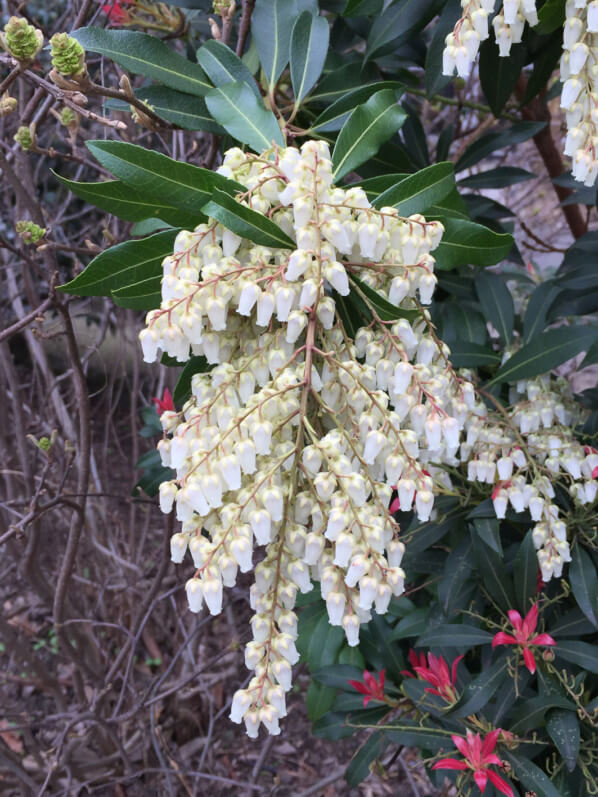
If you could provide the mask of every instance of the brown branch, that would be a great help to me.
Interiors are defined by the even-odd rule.
[[[251,19],[255,4],[255,0],[243,0],[242,5],[242,13],[236,50],[237,56],[242,57],[249,31]]]
[[[52,295],[51,295],[36,308],[11,326],[6,328],[0,332],[0,343],[4,340],[9,338],[26,326],[42,313],[53,303],[54,299]]]
[[[561,155],[552,135],[551,128],[551,114],[547,104],[541,97],[537,95],[521,109],[523,117],[530,121],[546,121],[546,126],[533,137],[534,142],[547,170],[551,180],[561,175],[563,171],[563,163]],[[562,206],[562,210],[572,234],[576,239],[582,236],[586,231],[586,226],[579,205],[572,204]],[[571,189],[553,183],[553,187],[560,203],[573,193]],[[527,83],[524,77],[520,77],[515,88],[515,95],[521,100],[524,96]]]

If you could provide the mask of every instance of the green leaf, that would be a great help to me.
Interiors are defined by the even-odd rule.
[[[337,181],[373,156],[384,142],[396,133],[406,119],[406,114],[396,101],[395,93],[390,90],[384,90],[375,94],[365,103],[356,108],[339,133],[332,156],[333,180]]]
[[[305,608],[299,615],[297,646],[303,660],[307,662],[310,670],[317,670],[336,661],[337,656],[344,640],[342,628],[330,626],[324,602],[320,600],[314,605],[312,610]],[[322,684],[314,684],[309,700],[308,713],[311,720],[316,721],[331,708],[336,694],[336,690]]]
[[[151,310],[159,307],[161,303],[161,286],[162,274],[159,273],[154,276],[144,279],[132,284],[115,290],[111,292],[112,297],[116,305],[130,309],[143,310]]]
[[[567,612],[551,624],[549,631],[551,636],[556,638],[565,636],[571,638],[595,633],[595,627],[587,620],[585,616],[579,609],[575,608]]]
[[[513,585],[500,556],[474,533],[472,537],[474,555],[479,573],[483,575],[483,586],[503,610],[507,611],[513,607],[515,600]],[[488,519],[478,519],[473,523],[488,522]]]
[[[366,740],[352,758],[345,773],[345,780],[350,787],[356,787],[370,774],[372,763],[381,756],[388,743],[383,734],[378,732],[373,732]]]
[[[321,74],[328,51],[329,39],[329,24],[327,19],[321,16],[315,16],[307,11],[303,11],[296,20],[292,30],[290,48],[290,71],[296,106],[300,103],[313,87]]]
[[[193,356],[184,366],[180,374],[173,392],[173,399],[176,404],[181,404],[185,402],[191,393],[192,378],[195,374],[208,372],[211,368],[204,356]]]
[[[178,209],[159,201],[151,201],[121,181],[117,180],[95,183],[86,183],[73,181],[54,173],[58,180],[74,194],[87,202],[108,212],[126,221],[139,221],[150,218],[159,218],[166,222],[175,226],[194,228],[201,219],[203,214],[191,214],[185,213]]]
[[[487,386],[503,382],[515,382],[521,379],[529,379],[533,377],[550,371],[583,351],[587,351],[598,336],[598,327],[577,325],[549,330],[538,335],[529,342],[521,347],[510,359],[505,362]]]
[[[389,638],[394,641],[407,638],[420,636],[428,628],[430,611],[428,608],[420,608],[415,610],[406,617],[402,618],[396,626],[392,630]]]
[[[449,344],[450,352],[449,357],[454,367],[459,368],[469,368],[496,365],[500,363],[500,355],[495,352],[486,346],[466,341],[451,341]]]
[[[501,557],[503,556],[503,550],[500,536],[499,523],[497,519],[492,517],[488,518],[476,518],[473,522],[472,527],[478,537],[494,552]]]
[[[147,279],[162,274],[162,259],[173,252],[174,241],[179,230],[174,229],[161,232],[143,239],[133,240],[118,244],[97,255],[79,275],[57,289],[67,293],[82,296],[110,296],[114,290],[134,285]]]
[[[204,213],[220,222],[225,227],[242,237],[264,246],[276,248],[296,249],[296,243],[281,230],[279,226],[264,215],[238,202],[226,192],[215,189],[211,199],[203,208]]]
[[[427,167],[414,174],[407,177],[394,186],[381,193],[373,203],[376,208],[392,206],[398,209],[401,215],[406,216],[423,212],[446,197],[455,188],[454,169],[453,164],[449,162],[441,162]]]
[[[135,74],[140,74],[158,81],[164,85],[180,91],[198,96],[204,96],[211,86],[200,66],[195,64],[166,45],[161,39],[140,32],[114,29],[106,30],[99,27],[91,26],[74,31],[73,35],[87,51],[100,53]]]
[[[445,624],[424,633],[417,641],[416,646],[419,647],[471,647],[488,644],[492,643],[493,635],[486,631],[467,624]]]
[[[408,310],[400,308],[392,304],[368,285],[360,280],[352,274],[349,274],[350,279],[365,297],[366,303],[370,303],[377,314],[383,321],[390,321],[405,318],[409,320],[413,320],[421,316],[420,312],[416,310]]]
[[[578,665],[589,672],[594,673],[598,673],[598,646],[575,640],[560,640],[553,649],[557,657]]]
[[[403,84],[395,81],[375,81],[345,93],[322,112],[312,124],[310,131],[319,133],[335,131],[341,129],[350,116],[352,111],[382,90],[389,90],[394,92],[397,99],[401,96],[404,89]]]
[[[543,331],[548,322],[547,317],[550,308],[557,296],[561,293],[561,289],[556,284],[555,280],[547,280],[536,287],[529,299],[524,318],[523,332],[524,342],[527,343]]]
[[[279,146],[284,147],[285,143],[281,130],[273,113],[265,108],[262,101],[257,99],[250,88],[246,84],[236,82],[224,85],[211,90],[206,96],[206,103],[211,114],[227,131],[234,138],[250,147],[258,153],[271,148],[273,142]]]
[[[546,34],[562,27],[565,20],[565,7],[561,0],[547,0],[538,12],[538,24],[536,28],[537,33]]]
[[[334,663],[323,667],[311,673],[312,678],[329,687],[346,691],[353,690],[348,681],[350,680],[363,681],[363,670],[351,665],[340,664]]]
[[[449,617],[453,616],[462,606],[463,588],[468,582],[473,569],[473,560],[471,554],[471,542],[466,537],[448,556],[445,563],[443,577],[438,587],[438,597],[444,613]]]
[[[546,122],[518,122],[505,130],[498,132],[491,132],[481,136],[468,147],[455,165],[455,173],[471,167],[493,152],[506,147],[510,147],[527,140],[537,134],[546,126]]]
[[[366,50],[366,60],[371,59],[385,51],[391,46],[396,47],[397,39],[401,42],[406,41],[410,32],[415,28],[424,27],[428,21],[428,14],[434,6],[432,0],[399,0],[386,9],[384,13],[375,19],[368,36]]]
[[[450,269],[460,265],[466,265],[487,266],[496,264],[508,254],[513,244],[513,239],[511,235],[497,233],[484,226],[464,219],[447,217],[443,219],[445,230],[441,241],[434,253],[437,269]]]
[[[449,731],[439,728],[421,725],[413,720],[401,717],[401,721],[382,726],[382,729],[387,737],[399,745],[410,747],[415,747],[436,752],[453,749],[453,745]]]
[[[529,759],[511,752],[504,751],[504,757],[508,760],[512,767],[516,776],[521,782],[526,789],[544,797],[563,797],[545,773]]]
[[[562,709],[554,709],[547,714],[546,725],[547,731],[562,757],[569,772],[572,772],[575,768],[580,747],[580,730],[579,721],[575,712]]]
[[[478,676],[468,683],[454,709],[450,711],[450,718],[462,718],[479,712],[489,701],[509,676],[507,669],[508,656],[502,656],[498,661],[483,670]]]
[[[297,8],[295,0],[257,0],[251,19],[251,27],[252,37],[256,44],[261,65],[271,91],[289,61],[289,50],[293,21],[297,14]]]
[[[578,605],[590,622],[598,629],[598,576],[591,557],[578,543],[574,548],[572,554],[572,559],[569,570],[569,579],[573,593]]]
[[[484,317],[468,303],[458,303],[449,300],[441,307],[440,327],[442,331],[441,337],[451,346],[451,341],[458,341],[471,342],[478,345],[483,344],[488,340],[488,334]]]
[[[459,186],[476,190],[479,189],[490,189],[506,187],[535,178],[536,175],[527,170],[516,167],[507,166],[503,166],[487,170],[462,178],[459,182]]]
[[[527,46],[522,42],[512,45],[509,57],[500,56],[493,29],[490,36],[482,44],[480,48],[479,67],[480,82],[485,96],[490,107],[495,116],[500,116],[515,87],[527,58]]]
[[[365,179],[345,186],[347,188],[362,187],[370,201],[374,199],[384,191],[396,185],[410,175],[406,173],[395,173],[393,174],[383,174],[379,176]]]
[[[217,124],[208,111],[204,98],[193,96],[161,86],[154,86],[136,91],[136,96],[141,100],[150,104],[156,113],[164,119],[186,130],[198,130],[218,134],[222,134],[226,131]]]
[[[375,14],[379,14],[384,5],[383,0],[347,0],[346,4],[342,12],[342,16],[346,18],[366,15],[371,16]]]
[[[258,87],[250,71],[237,55],[225,43],[211,38],[197,50],[197,59],[200,64],[214,85],[218,87],[233,82],[238,82],[247,84],[261,103],[261,95]]]
[[[476,289],[485,318],[492,324],[497,331],[503,344],[507,345],[511,342],[514,324],[514,307],[513,300],[504,280],[498,275],[484,271],[478,274],[475,281]]]
[[[200,210],[210,198],[215,187],[228,192],[244,191],[244,187],[212,171],[172,159],[160,153],[148,150],[139,146],[122,142],[100,140],[86,142],[87,147],[101,164],[124,182],[131,186],[150,202],[154,199],[163,201],[164,196],[168,197],[169,203],[189,214],[193,211],[197,214],[196,224],[205,219]]]
[[[528,79],[524,95],[520,103],[523,108],[526,104],[543,90],[544,90],[553,73],[558,67],[559,60],[562,53],[562,35],[559,25],[559,30],[554,32],[554,34],[540,52],[534,55],[533,68],[532,73]]]
[[[552,693],[531,698],[520,703],[513,716],[513,721],[509,729],[516,733],[524,733],[529,730],[536,729],[543,724],[545,714],[548,710],[556,707],[565,710],[575,710],[575,704],[561,694]]]
[[[539,569],[536,550],[534,545],[531,531],[529,531],[524,538],[520,546],[514,561],[513,570],[514,587],[517,601],[520,611],[526,614],[530,608],[531,602],[535,599],[538,581],[538,573]]]
[[[346,94],[352,89],[369,83],[378,80],[378,71],[374,64],[367,64],[363,66],[361,62],[347,64],[326,74],[319,83],[316,89],[309,97],[309,104],[330,104]]]

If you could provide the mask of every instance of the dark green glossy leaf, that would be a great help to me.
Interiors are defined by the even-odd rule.
[[[316,16],[305,10],[297,18],[293,27],[290,46],[290,68],[291,78],[296,104],[300,103],[313,87],[320,76],[328,50],[329,38],[329,24],[327,19],[321,16]]]
[[[580,747],[580,727],[576,712],[562,709],[554,709],[548,713],[546,720],[546,729],[562,757],[569,772],[572,772],[575,768]]]
[[[436,752],[453,749],[453,745],[449,732],[443,729],[419,724],[406,718],[402,718],[398,721],[382,726],[386,736],[397,744],[409,747],[415,747]]]
[[[513,715],[513,721],[510,728],[513,732],[519,734],[524,733],[531,729],[536,729],[542,725],[547,711],[554,708],[558,708],[566,710],[575,710],[575,705],[572,701],[560,694],[546,694],[528,699],[520,703],[516,711]]]
[[[269,86],[272,89],[288,63],[291,34],[294,20],[297,15],[297,6],[295,0],[257,0],[251,19],[251,27],[252,37],[256,44],[262,68]]]
[[[235,82],[247,84],[261,104],[261,96],[257,84],[248,68],[227,45],[220,41],[211,38],[197,50],[197,59],[207,75],[216,87]]]
[[[512,608],[515,600],[512,582],[508,574],[500,556],[474,533],[472,537],[474,555],[479,573],[483,575],[483,586],[501,608],[506,611]],[[474,523],[488,522],[488,519],[478,519]]]
[[[503,554],[502,546],[500,536],[499,523],[496,518],[476,518],[472,524],[472,530],[492,551],[502,558]]]
[[[400,318],[406,318],[411,321],[421,316],[420,312],[416,310],[405,310],[395,306],[374,290],[356,277],[350,273],[350,280],[358,288],[357,292],[363,294],[367,304],[371,305],[379,317],[384,321],[396,320]]]
[[[543,797],[562,797],[562,796],[551,781],[543,771],[531,761],[521,755],[505,751],[504,756],[510,763],[516,776],[521,782],[526,789],[534,792]]]
[[[475,714],[482,710],[506,680],[510,678],[507,668],[507,657],[503,656],[489,667],[483,669],[481,673],[467,684],[459,701],[454,709],[450,711],[451,718],[460,718]]]
[[[520,143],[527,140],[535,135],[546,126],[546,122],[517,122],[509,128],[499,132],[491,132],[483,135],[467,148],[456,164],[455,172],[471,167],[493,152]]]
[[[446,37],[453,29],[455,24],[461,15],[461,5],[459,0],[448,0],[444,6],[441,14],[435,25],[430,43],[426,51],[425,68],[425,84],[428,97],[438,93],[451,81],[452,77],[443,75],[443,53]]]
[[[500,355],[495,352],[487,346],[477,344],[467,341],[451,341],[449,345],[450,351],[449,357],[454,367],[459,368],[469,368],[487,366],[493,366],[500,363]]]
[[[142,195],[149,202],[155,199],[161,201],[167,196],[170,204],[183,210],[187,213],[196,212],[198,216],[197,224],[206,218],[201,213],[201,209],[210,198],[215,187],[228,192],[243,191],[244,187],[212,171],[179,161],[174,160],[160,153],[148,150],[139,146],[122,142],[110,141],[87,141],[87,147],[103,166]]]
[[[529,379],[533,377],[550,371],[583,351],[587,351],[598,337],[598,327],[584,326],[579,325],[549,330],[538,335],[529,342],[521,347],[510,359],[505,362],[487,386],[503,382],[515,382],[521,379]]]
[[[429,647],[442,646],[447,647],[468,648],[480,645],[490,644],[493,638],[493,634],[483,630],[467,624],[445,624],[429,631],[423,634],[417,641],[417,647]]]
[[[326,686],[351,692],[354,690],[349,684],[349,680],[363,681],[363,670],[353,666],[340,664],[336,664],[327,665],[320,668],[311,673],[313,678]]]
[[[554,280],[547,280],[536,287],[530,297],[524,318],[524,341],[527,343],[543,331],[548,322],[547,319],[548,311],[561,290],[556,284]]]
[[[157,233],[147,238],[129,241],[116,245],[97,255],[79,275],[58,289],[66,293],[84,296],[110,296],[112,291],[132,285],[162,274],[162,259],[173,251],[174,241],[179,230],[173,229]]]
[[[479,172],[459,180],[459,187],[474,189],[489,189],[506,187],[535,178],[536,175],[529,171],[517,167],[503,166]]]
[[[572,552],[572,559],[569,570],[569,579],[573,593],[578,605],[589,621],[598,629],[598,576],[591,558],[581,545],[577,543]]]
[[[447,162],[430,165],[415,174],[407,177],[394,186],[381,193],[373,204],[376,208],[387,207],[396,207],[401,215],[406,216],[423,212],[446,197],[455,188],[454,171],[453,163]]]
[[[235,139],[245,144],[258,153],[271,148],[273,143],[283,148],[285,142],[281,130],[273,113],[265,108],[262,101],[256,97],[252,90],[246,83],[232,82],[210,90],[206,95],[206,103],[210,112],[216,121]]]
[[[73,31],[73,35],[87,51],[100,53],[135,74],[140,74],[160,82],[165,86],[196,96],[203,96],[212,87],[201,67],[176,52],[159,38],[135,31],[109,29],[93,26]]]
[[[553,649],[557,658],[576,664],[591,673],[598,673],[598,646],[575,640],[559,640],[557,644]]]
[[[386,9],[384,13],[375,19],[368,36],[366,50],[366,59],[370,59],[387,51],[389,47],[396,47],[398,41],[405,41],[411,31],[427,24],[428,14],[433,8],[432,0],[399,0]]]
[[[504,280],[498,275],[484,271],[478,274],[475,281],[476,289],[485,318],[492,324],[497,331],[503,344],[508,345],[511,340],[514,324],[514,307],[513,300]]]
[[[565,8],[561,0],[547,0],[538,11],[538,24],[536,28],[538,33],[546,34],[562,27],[565,19]]]
[[[495,264],[507,256],[513,244],[513,239],[511,235],[497,233],[490,229],[474,222],[458,218],[445,218],[443,222],[445,229],[442,239],[434,254],[436,261],[436,267],[440,269],[450,269],[460,265],[466,265],[487,266]]]
[[[190,95],[163,86],[154,86],[136,91],[136,97],[150,104],[157,114],[166,120],[186,130],[199,130],[219,134],[224,134],[224,130],[213,118],[207,108],[204,98]]]
[[[388,741],[381,732],[373,732],[366,740],[352,758],[345,773],[345,779],[348,785],[352,787],[358,786],[370,773],[371,767],[374,761],[381,756],[388,743]]]
[[[390,90],[383,90],[375,94],[365,103],[355,109],[339,133],[332,156],[333,178],[336,182],[346,174],[359,166],[375,154],[383,143],[393,135],[400,128],[406,117],[405,113],[396,101],[395,93]]]
[[[528,531],[520,546],[514,561],[514,568],[513,572],[515,593],[519,610],[525,614],[527,613],[531,606],[531,601],[536,597],[539,569],[536,550],[534,545],[531,531]]]
[[[313,123],[310,130],[319,133],[336,131],[341,129],[350,116],[353,110],[379,92],[383,90],[393,91],[397,100],[405,87],[397,81],[375,81],[345,93],[322,112]]]
[[[495,116],[499,116],[502,112],[515,87],[527,58],[527,48],[524,42],[514,44],[511,48],[509,57],[503,57],[499,55],[499,51],[493,29],[489,38],[484,41],[480,48],[479,67],[480,81],[485,96],[491,109]]]
[[[213,367],[207,363],[206,357],[201,356],[193,356],[184,366],[180,374],[173,392],[173,399],[176,404],[183,404],[191,394],[192,377],[198,373],[205,373]]]
[[[238,202],[227,193],[215,188],[211,199],[202,209],[208,216],[217,220],[225,227],[238,235],[261,245],[276,248],[296,249],[296,243],[282,231],[278,225],[262,214]]]
[[[87,202],[108,212],[126,221],[139,221],[150,218],[159,218],[175,226],[194,228],[200,222],[203,217],[201,213],[189,214],[158,200],[152,201],[120,180],[113,180],[96,183],[86,183],[73,181],[56,174],[55,176],[74,194]]]
[[[589,622],[585,616],[579,609],[575,608],[567,612],[561,617],[555,621],[551,622],[549,630],[550,635],[557,639],[560,637],[565,637],[572,638],[595,633],[595,627]]]

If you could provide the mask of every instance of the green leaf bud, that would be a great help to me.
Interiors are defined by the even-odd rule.
[[[16,110],[18,103],[16,98],[10,97],[6,92],[0,99],[0,118],[8,115]]]
[[[77,40],[65,33],[55,33],[50,40],[51,50],[52,64],[58,73],[73,78],[81,77],[86,73],[85,56],[85,50]]]
[[[14,136],[14,140],[26,151],[31,149],[35,144],[35,137],[30,127],[24,126],[20,126]]]
[[[78,117],[72,109],[68,107],[64,107],[60,114],[60,123],[66,127],[69,127],[77,123]]]
[[[46,228],[41,227],[32,221],[23,220],[16,222],[16,232],[25,243],[36,244],[46,233]]]
[[[13,16],[9,20],[4,29],[4,34],[2,37],[2,43],[6,50],[16,59],[22,62],[30,62],[37,56],[43,45],[43,33],[28,23],[26,19]]]

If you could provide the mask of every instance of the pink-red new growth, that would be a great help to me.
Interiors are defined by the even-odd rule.
[[[130,13],[121,6],[121,1],[127,5],[132,4],[132,0],[112,0],[112,2],[107,3],[102,6],[102,10],[107,16],[111,23],[122,24],[131,21]]]
[[[385,702],[384,686],[385,682],[385,671],[384,669],[379,672],[379,680],[373,674],[366,670],[363,673],[363,682],[349,679],[348,683],[360,693],[364,695],[363,700],[364,707],[366,708],[371,699],[379,701]]]
[[[426,688],[425,691],[439,696],[448,702],[453,703],[456,698],[456,683],[457,665],[464,656],[459,656],[453,661],[450,673],[448,665],[441,655],[437,657],[431,653],[427,653],[427,662],[425,653],[417,654],[412,649],[409,654],[409,659],[414,671],[421,680],[428,682],[431,686]],[[416,677],[408,671],[402,671],[408,677]]]
[[[172,396],[168,388],[164,390],[163,398],[161,399],[155,397],[150,400],[154,403],[159,414],[168,411],[175,411],[175,408]]]
[[[538,606],[536,602],[523,620],[516,610],[509,610],[508,615],[514,630],[514,636],[501,631],[495,635],[492,644],[493,648],[500,645],[518,645],[522,650],[525,664],[531,674],[535,673],[536,663],[531,646],[551,646],[556,645],[555,640],[549,635],[545,633],[534,635],[538,619]]]
[[[497,740],[501,730],[497,729],[487,734],[483,741],[479,733],[468,730],[466,739],[452,734],[453,742],[465,760],[446,758],[433,765],[433,769],[472,770],[474,779],[479,789],[483,793],[489,780],[496,789],[509,797],[513,797],[513,791],[506,781],[497,773],[489,768],[492,765],[502,767],[502,762],[494,752]]]

